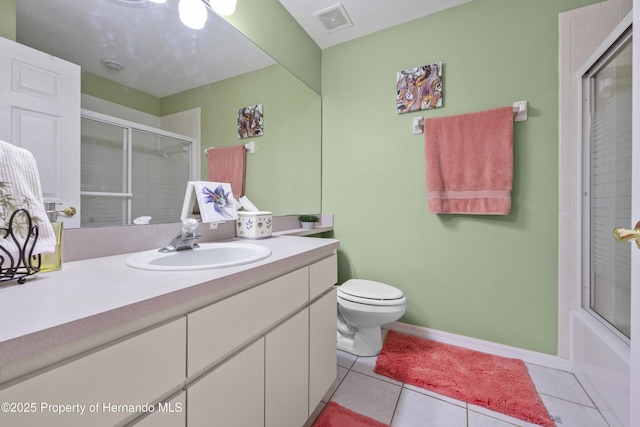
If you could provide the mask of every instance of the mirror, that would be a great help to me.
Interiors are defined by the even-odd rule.
[[[177,8],[178,0],[169,0],[164,5],[142,0],[16,0],[16,38],[18,42],[80,65],[82,69],[82,107],[100,113],[119,116],[125,120],[136,121],[172,116],[172,123],[183,112],[199,112],[198,120],[170,125],[169,130],[200,139],[200,179],[207,180],[207,159],[203,150],[210,147],[231,146],[255,141],[255,153],[246,156],[245,194],[259,209],[271,211],[276,215],[320,212],[321,104],[320,96],[263,52],[229,23],[210,11],[205,29],[191,31],[180,22]],[[237,137],[237,109],[262,103],[264,118],[263,136],[245,139]],[[120,63],[124,68],[118,72],[116,63]],[[180,207],[183,200],[175,200]]]

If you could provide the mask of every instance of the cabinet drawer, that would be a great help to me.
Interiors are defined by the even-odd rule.
[[[219,361],[305,304],[308,300],[308,268],[305,267],[223,300],[188,315],[188,376],[191,376]]]
[[[331,256],[315,263],[310,265],[309,298],[311,300],[320,295],[327,289],[337,283],[337,255],[331,255]]]
[[[35,411],[31,413],[2,413],[2,424],[14,426],[112,426],[136,413],[135,409],[117,405],[143,405],[157,399],[168,390],[181,386],[185,380],[184,369],[185,364],[186,328],[185,317],[111,346],[0,391],[0,402],[33,403]],[[61,414],[54,412],[61,409],[72,411]],[[52,405],[70,405],[64,407]]]

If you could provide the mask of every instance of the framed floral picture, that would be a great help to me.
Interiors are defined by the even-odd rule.
[[[230,183],[198,181],[193,182],[191,181],[187,183],[187,187],[181,215],[181,220],[188,218],[194,218],[204,223],[224,221],[238,218],[236,208],[237,202],[233,195]]]
[[[438,108],[442,107],[443,99],[442,63],[438,62],[433,64],[407,69],[397,72],[396,84],[397,92],[397,112],[401,113]]]
[[[238,109],[238,138],[241,139],[252,137],[261,136],[263,135],[263,111],[262,104],[257,104]]]

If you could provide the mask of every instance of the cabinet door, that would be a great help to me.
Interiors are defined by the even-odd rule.
[[[0,139],[28,150],[34,155],[38,166],[44,201],[61,203],[60,210],[73,205],[79,213],[72,217],[59,217],[65,224],[65,228],[76,228],[80,226],[80,70],[79,66],[4,38],[0,37]]]
[[[325,295],[310,306],[310,323],[309,328],[310,332],[309,375],[309,410],[311,414],[336,378],[337,374],[336,343],[337,291],[334,287]]]
[[[38,426],[112,426],[125,419],[143,413],[143,405],[157,400],[164,394],[183,385],[185,380],[186,319],[182,318],[96,352],[0,391],[0,402],[9,402],[15,406],[0,414],[0,424],[14,427],[23,426],[33,427]]]
[[[208,426],[263,427],[264,421],[264,337],[260,339],[221,365],[201,379],[187,388],[187,425],[191,427]]]
[[[308,308],[305,308],[270,333],[266,336],[265,359],[265,427],[301,427],[308,418],[308,375],[309,349]]]
[[[182,392],[177,396],[165,402],[162,402],[157,406],[152,414],[132,424],[136,427],[186,427],[186,392]]]

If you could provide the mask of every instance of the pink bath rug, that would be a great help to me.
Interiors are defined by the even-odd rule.
[[[329,401],[314,423],[312,427],[390,427],[389,425],[382,423],[358,413],[350,410],[332,401]]]
[[[492,355],[434,341],[398,333],[394,331],[388,331],[382,350],[378,358],[374,371],[379,374],[453,398],[486,408],[515,418],[546,427],[555,426],[535,388],[524,362],[520,360]]]

